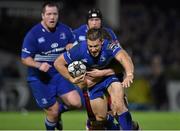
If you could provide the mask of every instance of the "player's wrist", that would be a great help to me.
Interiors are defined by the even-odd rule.
[[[75,79],[71,76],[67,77],[68,80],[74,84],[76,84],[75,81]]]
[[[41,67],[42,63],[38,62],[35,63],[35,68],[39,69]]]
[[[130,73],[126,73],[126,76],[134,76],[133,72],[128,72]]]

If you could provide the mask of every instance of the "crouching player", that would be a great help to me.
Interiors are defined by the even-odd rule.
[[[131,59],[128,55],[124,55],[124,51],[118,44],[108,40],[104,39],[103,40],[102,29],[89,29],[87,33],[87,40],[82,42],[82,43],[75,46],[67,52],[64,53],[57,58],[54,64],[56,69],[67,79],[74,84],[78,84],[84,85],[81,87],[88,87],[89,94],[90,98],[90,104],[96,119],[96,121],[92,124],[95,129],[105,129],[106,122],[108,110],[107,106],[108,102],[105,94],[108,93],[111,98],[112,113],[117,119],[118,124],[122,127],[123,130],[129,130],[133,129],[133,127],[131,115],[124,101],[124,88],[130,87],[130,85],[133,81],[134,76],[133,74],[134,70],[134,66]],[[70,75],[67,69],[67,64],[69,64],[73,61],[82,60],[89,70],[91,70],[95,68],[100,69],[105,69],[113,58],[114,58],[121,64],[125,71],[125,76],[122,83],[115,74],[111,74],[105,77],[94,85],[91,84],[90,77],[87,72],[86,76],[82,75],[78,77],[74,78]]]

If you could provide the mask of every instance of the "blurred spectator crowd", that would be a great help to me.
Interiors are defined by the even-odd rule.
[[[177,9],[168,9],[164,10],[160,8],[155,5],[149,8],[141,4],[137,4],[139,5],[132,5],[122,6],[121,19],[121,29],[119,34],[120,40],[123,46],[124,47],[128,49],[132,52],[132,56],[137,67],[145,67],[149,65],[154,58],[154,56],[159,55],[162,59],[162,64],[163,64],[166,71],[169,71],[174,70],[178,73],[179,72],[180,62],[180,51],[179,53],[180,45],[180,38],[178,37],[180,34],[180,15]],[[173,77],[175,76],[170,76]]]

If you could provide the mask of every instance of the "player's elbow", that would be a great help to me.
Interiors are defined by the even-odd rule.
[[[29,58],[21,58],[21,63],[25,65],[28,65],[29,61]]]
[[[57,69],[62,68],[59,66],[62,66],[64,62],[63,61],[60,55],[54,62],[54,67]]]
[[[59,62],[59,58],[57,58],[54,62],[54,66],[57,70],[59,64],[57,64],[61,62]]]
[[[21,58],[21,63],[24,64],[25,64],[25,59],[23,58]]]

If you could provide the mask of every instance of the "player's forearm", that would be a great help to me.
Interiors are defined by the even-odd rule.
[[[38,68],[41,66],[41,63],[36,61],[34,61],[32,57],[28,57],[26,58],[22,58],[21,61],[24,65],[31,67]]]
[[[103,71],[103,76],[108,76],[116,73],[115,72],[113,69],[109,68],[110,69],[105,69],[101,70]]]
[[[72,78],[68,71],[68,69],[67,69],[65,60],[61,57],[63,56],[61,56],[57,58],[54,63],[54,66],[59,73],[68,80],[71,81]]]
[[[132,61],[130,57],[128,57],[125,61],[124,59],[124,63],[125,71],[127,76],[132,75],[133,75],[134,71],[134,66]]]
[[[86,83],[88,88],[92,87],[93,86],[102,80],[101,76],[100,78],[94,78],[86,75],[85,79],[86,77],[86,82],[88,83]]]

